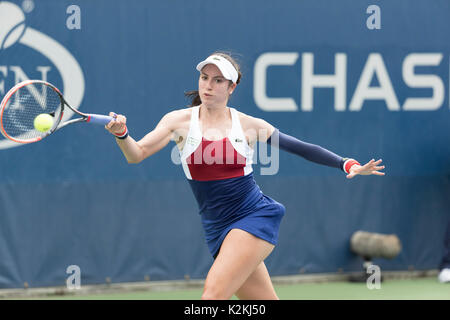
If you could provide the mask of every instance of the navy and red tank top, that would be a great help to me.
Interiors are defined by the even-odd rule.
[[[227,219],[237,210],[242,210],[256,202],[262,193],[253,178],[252,162],[253,158],[253,150],[248,144],[239,120],[237,109],[230,108],[232,120],[232,128],[225,138],[213,141],[205,139],[202,135],[199,118],[199,106],[192,107],[190,126],[184,147],[180,152],[182,166],[198,203],[201,214],[206,217],[210,214],[219,219]]]
[[[212,141],[203,138],[200,126],[199,117],[199,105],[192,108],[191,118],[189,131],[181,155],[181,160],[186,177],[190,180],[205,181],[211,181],[238,177],[247,175],[252,172],[253,149],[250,148],[248,144],[240,123],[237,111],[233,108],[230,108],[232,119],[232,127],[227,137],[220,140]]]
[[[199,106],[192,108],[190,126],[184,147],[180,152],[181,162],[185,173],[198,204],[207,243],[210,251],[215,257],[227,232],[233,228],[240,228],[274,244],[278,236],[278,229],[281,218],[284,213],[284,206],[264,195],[254,179],[252,166],[254,151],[248,144],[239,120],[238,112],[234,108],[230,108],[232,119],[232,128],[226,137],[220,140],[212,141],[205,139],[202,135],[199,119]]]

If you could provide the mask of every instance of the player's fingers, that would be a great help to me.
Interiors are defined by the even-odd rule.
[[[125,125],[126,123],[126,117],[122,115],[117,115],[116,121],[122,125]]]
[[[110,129],[111,129],[115,122],[117,117],[117,114],[113,112],[109,112],[109,116],[113,118],[109,123],[105,125],[105,128],[109,130]]]
[[[370,167],[372,164],[373,160],[370,160],[370,161],[363,165],[361,165],[362,170],[363,169],[366,169]]]
[[[379,170],[384,168],[384,166],[380,166],[378,165],[382,162],[381,158],[380,160],[370,163],[370,161],[367,165],[367,167],[372,169],[373,170]]]
[[[109,115],[110,116],[114,118],[104,127],[111,133],[114,134],[121,133],[125,130],[126,122],[126,117],[122,115],[114,113],[115,112],[110,112]]]
[[[113,118],[112,121],[115,121],[118,115],[116,113],[112,112],[111,113],[110,111],[109,116]]]
[[[107,125],[107,128],[110,130],[114,130],[114,129],[117,125],[116,121],[115,120],[111,120]]]

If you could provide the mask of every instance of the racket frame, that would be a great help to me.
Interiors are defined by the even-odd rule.
[[[37,142],[48,136],[58,130],[70,124],[81,122],[90,122],[92,117],[98,117],[102,118],[104,122],[109,121],[114,118],[107,116],[91,114],[87,114],[79,111],[68,104],[63,95],[57,87],[46,81],[42,80],[26,80],[17,84],[9,90],[2,100],[0,104],[0,131],[4,137],[18,143],[30,143]],[[33,139],[20,139],[9,136],[4,129],[3,124],[3,113],[6,106],[10,98],[20,89],[28,85],[32,85],[33,84],[41,84],[45,85],[49,87],[57,93],[60,99],[61,105],[60,104],[61,110],[59,116],[54,118],[55,123],[51,129],[44,133],[44,135],[37,137]],[[66,106],[76,114],[80,116],[80,118],[72,119],[61,123],[64,113],[64,107]]]

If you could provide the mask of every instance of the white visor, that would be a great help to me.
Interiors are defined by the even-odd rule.
[[[196,68],[199,71],[201,71],[205,65],[209,64],[213,64],[217,66],[225,79],[230,80],[234,83],[236,83],[238,78],[238,73],[237,71],[230,61],[229,61],[225,58],[218,55],[214,55],[210,56],[205,60],[199,63]]]

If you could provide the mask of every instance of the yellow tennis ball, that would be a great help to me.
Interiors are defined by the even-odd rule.
[[[41,132],[45,132],[52,128],[53,124],[53,118],[50,114],[46,114],[42,113],[44,114],[39,114],[34,120],[34,125],[35,129]]]

